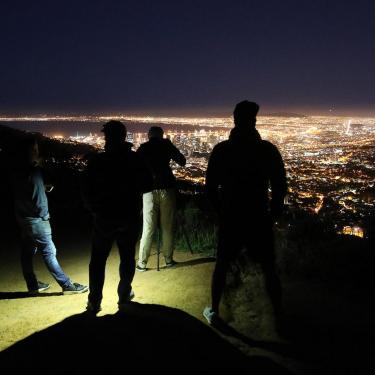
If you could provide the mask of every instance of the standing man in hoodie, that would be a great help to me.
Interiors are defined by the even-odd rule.
[[[231,132],[229,139],[216,145],[211,153],[206,174],[206,189],[208,196],[219,216],[219,227],[217,257],[212,279],[211,293],[212,305],[204,309],[203,315],[210,324],[215,324],[219,317],[219,306],[226,280],[227,271],[231,263],[244,247],[254,260],[260,263],[263,269],[266,282],[266,287],[273,305],[276,318],[281,315],[281,288],[279,279],[276,273],[273,240],[273,225],[282,213],[284,200],[287,190],[286,175],[282,158],[276,146],[269,142],[261,139],[260,135],[256,129],[256,118],[259,108],[258,104],[250,101],[242,101],[236,105],[234,112],[234,127]],[[269,187],[271,191],[271,199],[269,199]]]
[[[119,310],[126,309],[126,305],[135,297],[132,288],[132,282],[135,271],[135,260],[136,244],[139,234],[141,223],[140,213],[142,202],[142,194],[152,190],[152,178],[141,157],[131,150],[132,144],[126,141],[126,129],[124,124],[119,121],[111,120],[103,125],[103,131],[105,139],[105,151],[92,156],[84,173],[83,190],[86,206],[93,216],[93,234],[91,258],[89,268],[89,286],[90,290],[88,298],[87,311],[96,314],[101,310],[102,292],[105,276],[105,265],[114,241],[117,242],[120,257],[118,293],[118,304]]]
[[[164,256],[166,267],[173,267],[176,263],[173,258],[173,232],[176,203],[175,178],[170,166],[171,159],[181,166],[185,166],[186,160],[184,156],[172,143],[169,139],[162,138],[164,133],[161,127],[154,126],[149,129],[148,135],[149,141],[142,144],[137,151],[143,158],[152,172],[153,180],[153,190],[143,195],[143,226],[142,237],[140,242],[139,257],[136,269],[141,272],[147,271],[147,264],[151,249],[153,235],[159,222],[162,240],[161,250]]]

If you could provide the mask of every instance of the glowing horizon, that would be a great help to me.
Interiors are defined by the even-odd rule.
[[[233,125],[233,116],[216,116],[218,117],[196,116],[192,117],[186,116],[147,116],[133,115],[135,116],[114,114],[115,115],[51,115],[43,114],[45,115],[0,116],[0,121],[7,122],[29,122],[51,122],[55,121],[68,122],[103,122],[113,120],[136,122],[143,123],[156,123],[189,125],[204,126],[221,126],[225,127]],[[360,116],[338,115],[331,114],[327,115],[294,115],[285,113],[285,115],[279,114],[261,115],[257,115],[258,123],[262,123],[266,118],[309,118],[314,119],[325,118],[340,119],[354,121],[357,119],[364,120],[374,120],[375,116]]]

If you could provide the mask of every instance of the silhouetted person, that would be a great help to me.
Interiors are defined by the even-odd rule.
[[[137,271],[146,271],[147,262],[150,255],[153,235],[159,223],[162,240],[161,250],[164,256],[165,262],[167,267],[173,267],[176,263],[173,258],[173,232],[176,204],[175,178],[170,166],[171,159],[183,167],[187,163],[184,156],[172,143],[169,139],[163,138],[163,128],[154,126],[150,128],[148,133],[149,141],[141,145],[137,151],[145,160],[153,175],[153,190],[143,195],[143,226],[142,237],[140,242],[139,257],[137,267]]]
[[[117,242],[120,258],[120,281],[118,287],[118,303],[120,310],[135,296],[132,290],[132,282],[135,271],[135,259],[136,243],[140,232],[141,220],[140,214],[142,203],[142,194],[152,190],[152,178],[141,157],[131,150],[132,144],[125,141],[126,129],[123,123],[111,120],[104,125],[102,131],[105,137],[105,151],[97,154],[90,159],[84,173],[83,190],[86,204],[93,216],[93,234],[91,259],[89,267],[89,291],[87,310],[96,313],[101,310],[102,292],[105,276],[105,265],[114,241]]]
[[[241,250],[245,248],[249,255],[262,266],[266,282],[266,287],[272,301],[276,317],[281,315],[281,287],[275,268],[272,226],[283,210],[283,202],[287,190],[285,170],[282,158],[277,148],[269,142],[262,140],[256,128],[256,117],[259,107],[256,103],[244,101],[237,104],[234,111],[234,127],[230,134],[229,139],[218,144],[214,148],[210,156],[206,176],[206,187],[208,195],[219,215],[219,229],[216,265],[213,273],[211,294],[212,298],[212,306],[205,308],[203,314],[210,324],[215,324],[215,320],[219,315],[219,307],[230,263],[234,260]],[[271,200],[269,200],[269,186],[271,190]]]
[[[56,255],[56,248],[52,240],[52,233],[49,218],[50,220],[46,191],[52,191],[52,186],[45,186],[40,163],[38,143],[34,137],[30,136],[25,139],[20,146],[19,152],[14,161],[14,165],[12,179],[15,203],[15,212],[17,221],[21,229],[21,260],[23,275],[25,279],[29,292],[36,293],[43,291],[49,288],[50,284],[38,281],[33,268],[33,257],[38,250],[42,255],[44,261],[50,273],[61,287],[64,294],[70,294],[86,292],[88,288],[87,286],[72,282],[62,269],[57,260]]]

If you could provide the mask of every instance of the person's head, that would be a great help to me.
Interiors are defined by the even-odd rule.
[[[106,123],[103,126],[102,130],[100,130],[104,133],[105,141],[105,149],[108,150],[115,148],[120,145],[124,143],[127,133],[126,127],[125,126],[122,122],[115,120],[111,120]]]
[[[154,138],[158,139],[162,139],[164,134],[163,129],[161,127],[155,126],[151,126],[148,132],[148,138],[150,139]]]
[[[28,135],[21,141],[19,151],[19,155],[23,162],[29,164],[34,164],[38,162],[39,158],[39,150],[38,143],[36,137],[32,135]]]
[[[234,117],[234,121],[235,127],[255,127],[256,123],[256,116],[260,106],[256,103],[245,100],[237,104],[235,108],[233,113]]]

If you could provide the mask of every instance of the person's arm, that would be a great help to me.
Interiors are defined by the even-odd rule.
[[[276,147],[272,145],[270,163],[269,169],[270,169],[271,200],[270,207],[273,220],[277,220],[281,215],[283,211],[284,207],[284,199],[286,195],[287,191],[287,182],[285,169],[283,160],[280,153]]]
[[[166,140],[169,144],[170,151],[170,155],[171,159],[181,166],[185,166],[186,162],[186,158],[170,140],[166,139]]]
[[[30,176],[29,180],[30,184],[30,188],[31,188],[29,197],[31,205],[36,216],[41,218],[44,220],[49,220],[48,201],[45,189],[45,184],[43,174],[43,170],[39,166],[35,166],[30,168]]]
[[[46,192],[48,193],[52,191],[55,185],[55,175],[52,168],[46,166],[44,160],[40,159],[40,160],[38,163],[39,166],[43,166],[42,169],[43,173],[43,177],[45,189]]]
[[[82,173],[81,180],[81,193],[83,201],[85,207],[90,213],[94,213],[94,205],[95,207],[94,198],[94,193],[93,189],[95,185],[95,179],[93,175],[95,171],[95,162],[91,159],[89,159],[86,167]],[[90,154],[89,158],[92,157]]]
[[[150,158],[146,156],[148,155],[146,151],[147,147],[145,144],[141,144],[137,150],[136,153],[141,164],[141,169],[144,171],[140,174],[143,175],[144,186],[146,186],[147,187],[145,192],[148,192],[154,189],[152,188],[147,188],[150,184],[150,180],[151,178],[151,183],[153,186],[156,177],[154,174],[153,169],[150,162]]]
[[[147,193],[153,190],[153,180],[154,182],[153,176],[151,170],[145,161],[143,157],[139,154],[137,154],[138,158],[137,159],[137,165],[138,163],[137,170],[138,176],[137,176],[139,184],[139,188],[142,193]]]
[[[220,170],[220,154],[215,146],[209,158],[206,174],[205,185],[205,190],[208,198],[216,212],[219,212],[220,208],[219,190],[220,182],[219,172]]]

